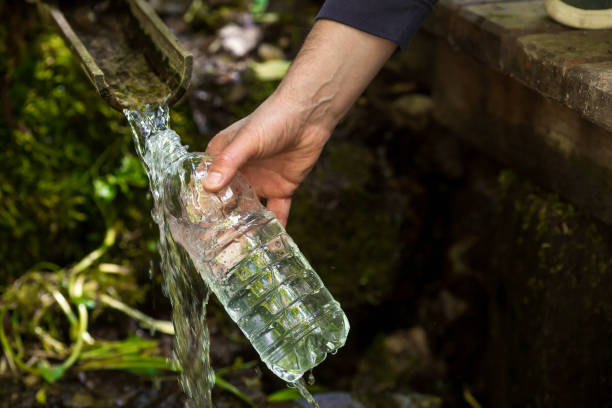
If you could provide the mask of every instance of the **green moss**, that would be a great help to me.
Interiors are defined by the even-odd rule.
[[[516,178],[511,182],[507,181],[512,179],[507,171],[500,176],[501,189],[506,194],[513,188],[514,200],[513,204],[515,219],[520,226],[521,232],[521,247],[537,248],[538,267],[540,271],[553,275],[557,274],[565,269],[568,274],[577,273],[584,271],[598,271],[605,274],[609,272],[612,258],[604,243],[608,238],[604,238],[604,227],[598,222],[578,212],[574,206],[562,200],[555,194],[543,191],[529,183],[517,183]]]
[[[0,240],[12,244],[0,246],[0,257],[4,262],[0,282],[6,282],[41,261],[50,261],[57,264],[66,264],[80,258],[98,243],[110,223],[119,218],[135,226],[130,220],[141,219],[142,208],[149,208],[146,199],[146,179],[134,156],[127,125],[121,114],[111,109],[99,96],[59,36],[45,32],[32,33],[33,38],[27,52],[20,57],[10,56],[11,72],[5,72],[11,106],[0,124],[0,138],[3,142],[0,152]]]
[[[612,331],[612,300],[609,290],[612,284],[612,228],[580,211],[557,195],[521,180],[510,172],[502,172],[499,177],[501,213],[495,228],[495,237],[487,243],[487,251],[492,258],[501,260],[491,273],[497,303],[492,311],[499,327],[493,329],[491,333],[501,333],[497,340],[504,355],[490,357],[504,359],[510,368],[520,368],[520,372],[508,371],[508,382],[513,385],[512,399],[528,406],[548,406],[545,400],[554,394],[557,401],[587,401],[586,395],[599,392],[596,384],[590,381],[576,381],[564,374],[571,372],[602,372],[612,356],[608,341],[602,334]],[[518,364],[519,360],[529,363]]]
[[[397,272],[397,260],[403,243],[400,232],[402,227],[402,215],[406,199],[384,184],[375,180],[378,165],[372,151],[354,142],[336,141],[328,146],[317,166],[294,198],[288,230],[330,289],[343,303],[355,305],[365,302],[378,304],[389,289]]]

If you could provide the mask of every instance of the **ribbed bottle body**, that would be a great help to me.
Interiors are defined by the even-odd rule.
[[[277,220],[262,217],[260,225],[252,225],[248,231],[221,250],[210,264],[212,268],[222,265],[215,259],[235,256],[233,252],[243,248],[250,248],[233,267],[223,273],[223,278],[210,283],[210,287],[222,303],[229,314],[248,338],[262,359],[275,374],[287,381],[294,382],[306,372],[320,363],[329,352],[333,352],[344,344],[349,327],[345,314],[287,233]]]
[[[185,210],[191,217],[169,217],[168,222],[174,239],[183,245],[205,281],[246,336],[269,368],[278,376],[288,382],[295,382],[306,372],[324,360],[327,354],[343,346],[349,330],[349,323],[339,304],[332,296],[281,224],[261,205],[244,179],[238,176],[226,190],[213,197],[190,193],[182,195]],[[193,208],[204,205],[208,208],[218,202],[222,217],[210,210],[206,218],[198,218]],[[192,189],[197,183],[190,183]]]

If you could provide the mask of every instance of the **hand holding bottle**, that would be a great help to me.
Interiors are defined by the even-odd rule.
[[[305,178],[318,158],[331,133],[331,129],[312,125],[305,122],[304,114],[298,106],[289,106],[278,94],[273,94],[252,114],[235,123],[215,136],[208,145],[207,152],[215,157],[213,165],[206,180],[205,187],[211,191],[218,191],[230,181],[239,169],[254,187],[258,195],[267,199],[267,208],[275,213],[281,224],[286,224],[293,193]]]
[[[215,157],[204,186],[210,191],[218,191],[227,185],[239,168],[259,195],[267,199],[267,208],[273,212],[282,224],[286,224],[293,193],[311,170],[338,121],[343,117],[396,47],[393,42],[330,20],[318,20],[287,74],[275,92],[250,115],[235,123],[215,136],[208,145],[207,152]]]

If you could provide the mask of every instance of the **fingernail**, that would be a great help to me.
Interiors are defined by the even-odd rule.
[[[222,174],[218,172],[209,172],[206,177],[204,181],[205,187],[214,188],[218,186],[221,182],[222,178]]]

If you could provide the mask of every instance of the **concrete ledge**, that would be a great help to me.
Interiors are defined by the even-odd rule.
[[[602,128],[612,131],[612,95],[610,81],[612,77],[612,31],[581,31],[562,26],[548,18],[541,0],[514,1],[442,0],[433,16],[425,24],[425,31],[445,40],[452,46],[493,68],[513,77],[528,87],[565,105]]]
[[[424,36],[430,47],[436,50],[430,74],[437,120],[487,155],[533,179],[607,223],[612,224],[612,161],[612,30],[584,31],[566,28],[548,18],[541,0],[514,1],[510,2],[469,0],[441,0],[436,12],[425,24]]]
[[[437,48],[434,86],[435,118],[440,123],[456,132],[460,138],[506,166],[513,168],[542,185],[559,193],[583,209],[608,223],[612,223],[612,179],[612,133],[584,119],[575,111],[546,97],[503,74],[442,43]]]
[[[547,17],[542,1],[443,0],[414,45],[435,50],[429,66],[421,66],[418,72],[426,72],[432,89],[435,119],[459,138],[522,176],[558,193],[581,210],[571,230],[561,208],[574,208],[556,200],[536,207],[528,189],[524,200],[513,197],[500,217],[516,217],[521,208],[529,217],[505,221],[493,225],[491,239],[482,242],[478,260],[486,259],[482,277],[490,297],[488,364],[483,370],[489,406],[588,407],[609,405],[606,398],[610,388],[609,347],[604,339],[610,338],[610,262],[608,246],[612,221],[612,31],[585,31],[570,29],[557,24]],[[601,227],[602,234],[592,234],[601,225],[589,216],[594,215],[609,225]]]

